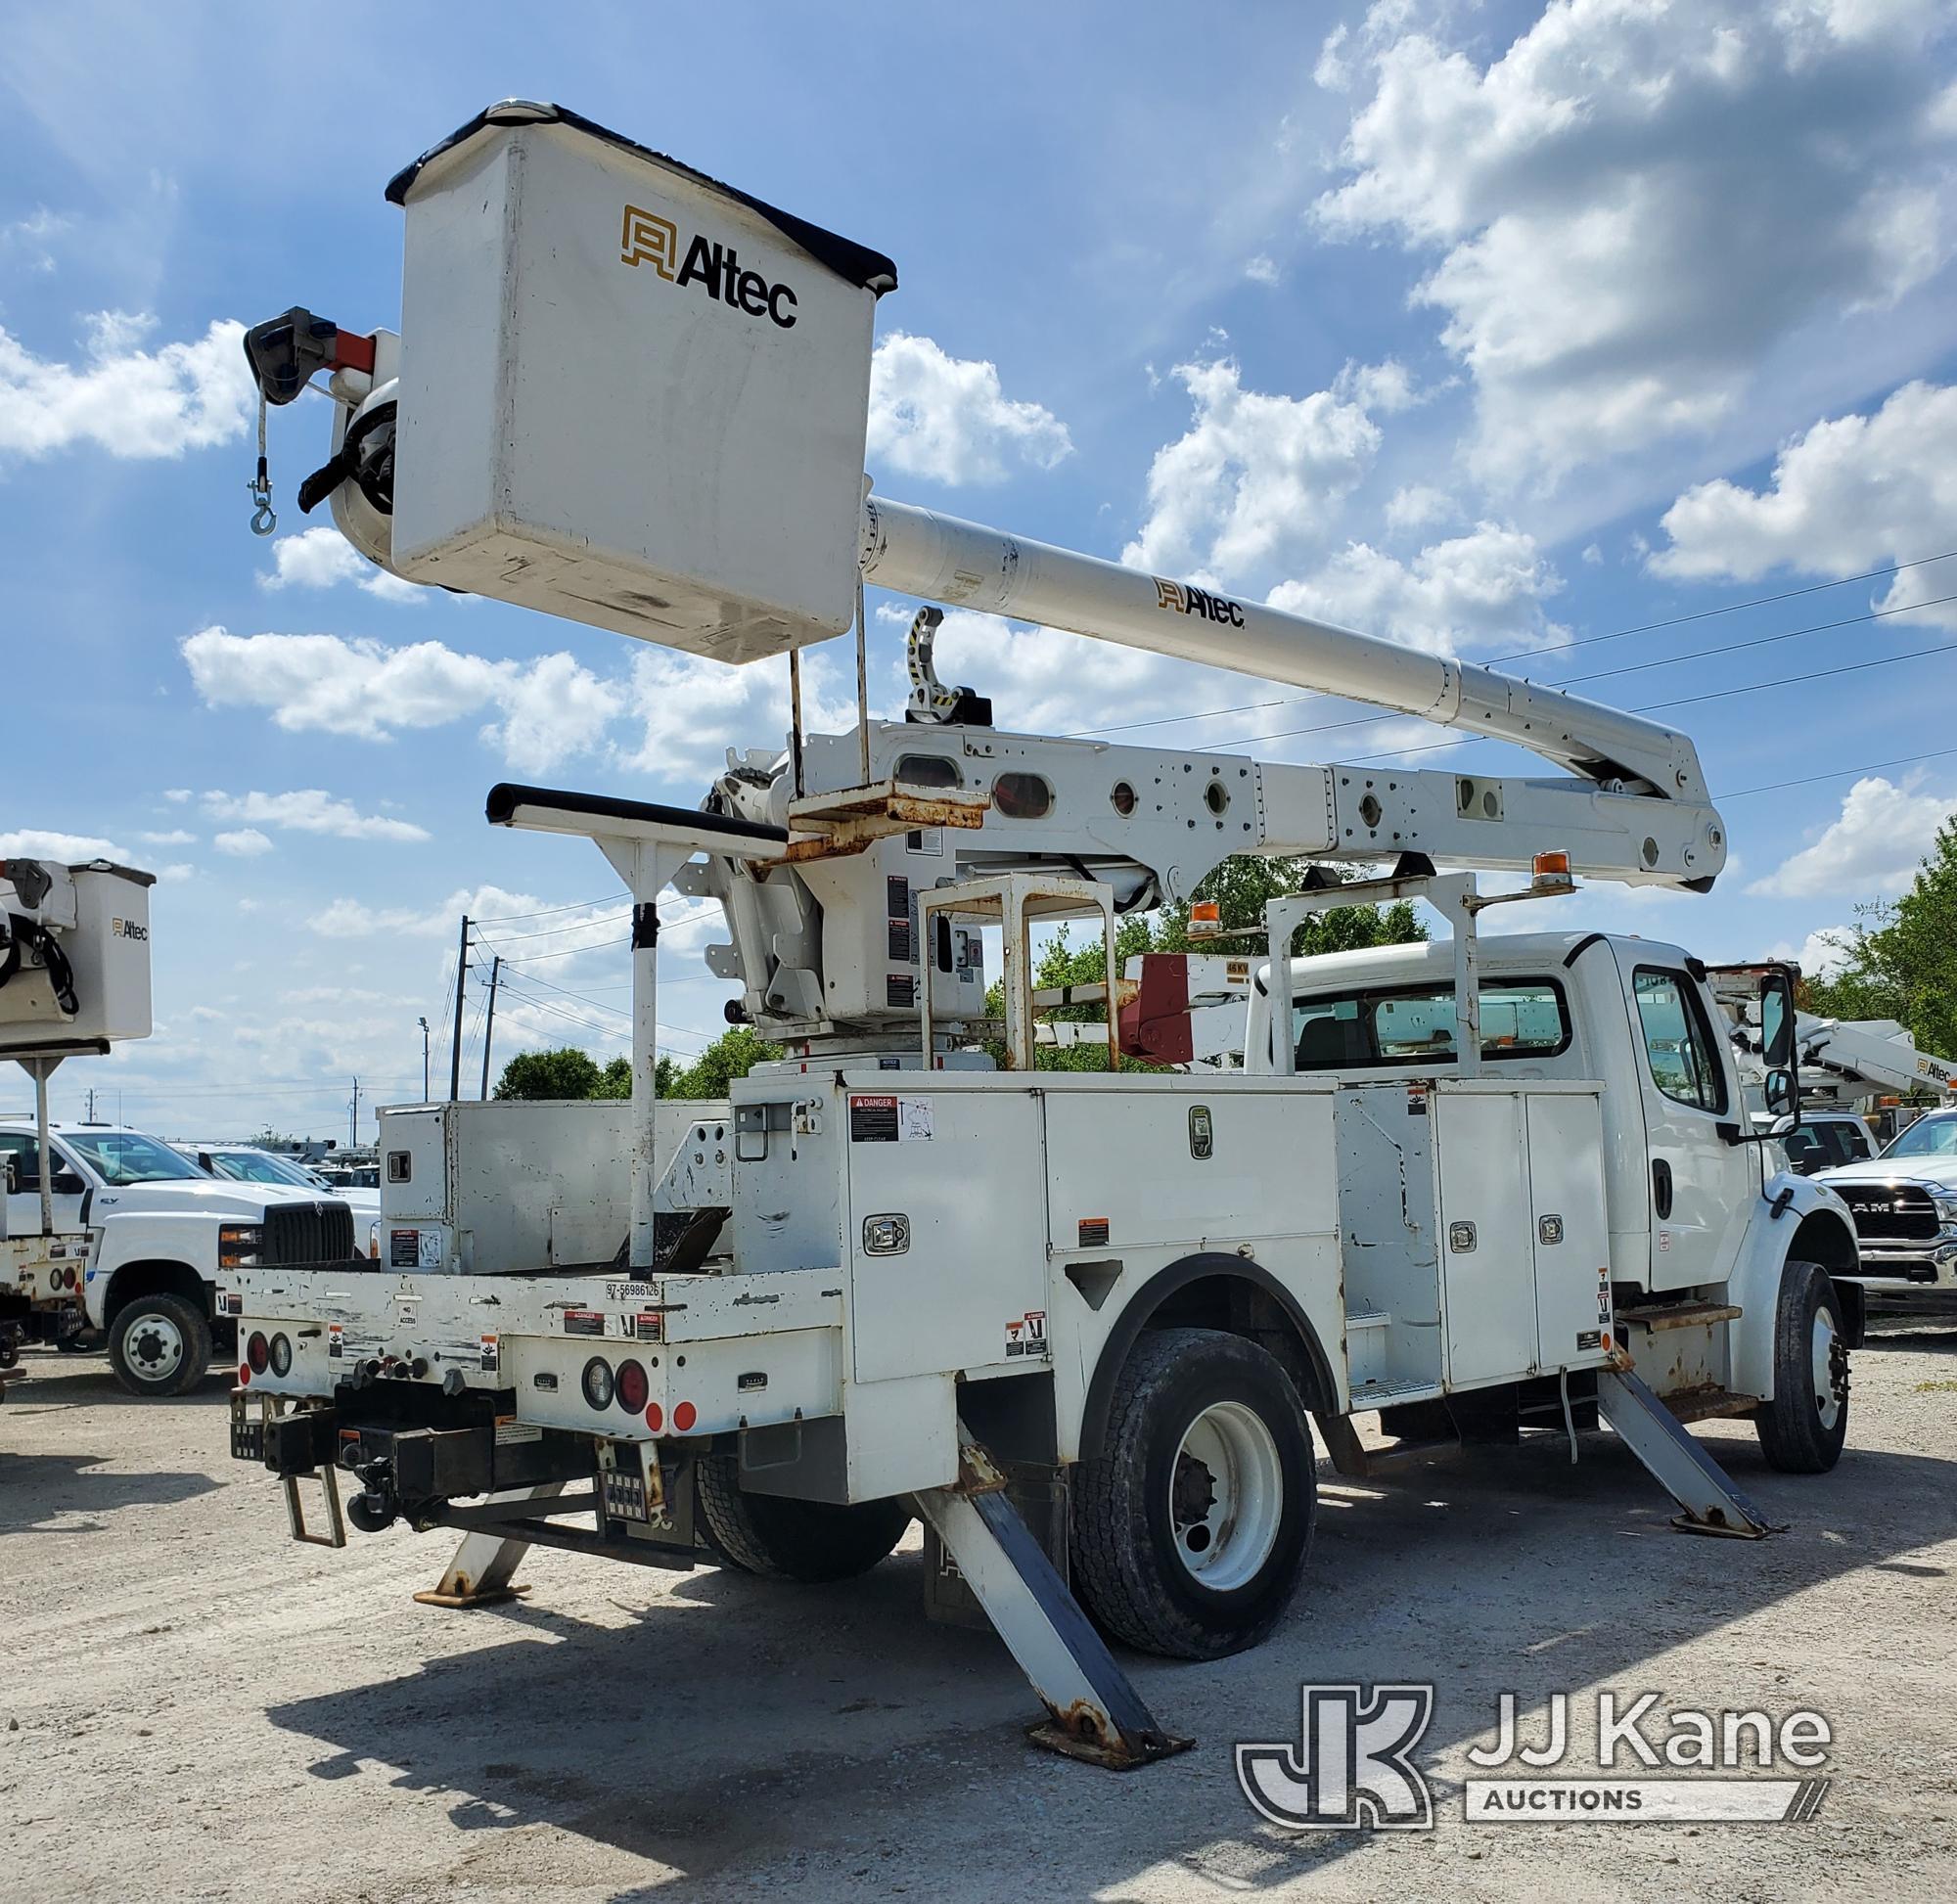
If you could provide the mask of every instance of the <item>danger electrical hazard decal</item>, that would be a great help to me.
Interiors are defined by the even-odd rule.
[[[932,1141],[934,1134],[933,1102],[930,1098],[852,1094],[849,1100],[849,1133],[851,1142],[905,1142]]]
[[[1046,1311],[1031,1311],[1005,1324],[1005,1354],[1008,1358],[1044,1357],[1047,1353],[1046,1329]]]

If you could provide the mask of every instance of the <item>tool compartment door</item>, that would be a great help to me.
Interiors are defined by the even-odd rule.
[[[850,1256],[850,1348],[853,1380],[860,1383],[1004,1364],[1045,1368],[1046,1251],[1045,1169],[1040,1100],[1028,1090],[941,1088],[938,1073],[854,1073],[842,1093],[849,1201],[844,1246]],[[902,1248],[876,1254],[866,1247],[866,1223],[879,1216],[903,1218],[906,1235]]]
[[[1532,1094],[1525,1100],[1539,1364],[1545,1371],[1602,1362],[1606,1353],[1603,1335],[1611,1329],[1610,1244],[1604,1179],[1601,1096],[1594,1092],[1559,1092],[1553,1095]]]
[[[1446,1382],[1449,1386],[1472,1386],[1528,1374],[1534,1366],[1537,1340],[1534,1264],[1525,1098],[1512,1090],[1490,1090],[1466,1081],[1437,1085],[1433,1093],[1445,1302]]]

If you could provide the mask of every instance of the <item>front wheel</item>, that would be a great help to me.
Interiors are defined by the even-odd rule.
[[[1202,1329],[1166,1329],[1143,1334],[1117,1376],[1103,1452],[1075,1469],[1070,1548],[1076,1588],[1106,1631],[1137,1649],[1173,1657],[1211,1658],[1249,1648],[1264,1638],[1287,1609],[1307,1553],[1315,1519],[1315,1459],[1304,1410],[1283,1367],[1260,1346],[1233,1335]]]
[[[128,1391],[142,1398],[166,1398],[186,1393],[202,1381],[208,1368],[212,1350],[211,1328],[201,1307],[179,1294],[161,1292],[130,1298],[118,1311],[110,1329],[110,1359],[117,1379]]]
[[[1845,1440],[1848,1411],[1848,1347],[1842,1301],[1827,1271],[1818,1264],[1791,1261],[1784,1270],[1776,1316],[1774,1349],[1775,1395],[1754,1412],[1755,1429],[1768,1464],[1781,1472],[1800,1473],[1822,1473],[1836,1467]]]

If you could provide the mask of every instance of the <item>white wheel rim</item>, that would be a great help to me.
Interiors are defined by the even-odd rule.
[[[1812,1329],[1811,1351],[1812,1382],[1819,1419],[1824,1428],[1832,1429],[1840,1417],[1841,1401],[1836,1392],[1833,1367],[1837,1335],[1834,1317],[1823,1307],[1815,1312]]]
[[[1223,1593],[1242,1587],[1255,1576],[1275,1547],[1283,1515],[1284,1491],[1282,1465],[1274,1435],[1258,1415],[1246,1404],[1224,1401],[1210,1406],[1190,1425],[1179,1444],[1168,1481],[1170,1519],[1178,1555],[1190,1575],[1207,1589]]]
[[[181,1333],[173,1322],[163,1315],[143,1315],[132,1324],[125,1337],[129,1363],[138,1375],[146,1381],[167,1381],[177,1370],[184,1360],[184,1344]]]

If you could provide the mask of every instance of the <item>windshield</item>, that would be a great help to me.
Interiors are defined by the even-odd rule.
[[[62,1132],[63,1142],[81,1155],[112,1188],[147,1182],[172,1180],[205,1181],[205,1172],[159,1141],[144,1135],[119,1131]]]
[[[319,1180],[294,1162],[263,1152],[209,1152],[211,1168],[218,1175],[235,1180],[294,1186],[315,1191],[321,1187]]]
[[[1882,1155],[1884,1158],[1918,1156],[1957,1156],[1957,1117],[1927,1116],[1917,1120],[1900,1133]]]

